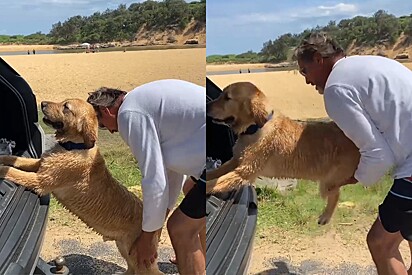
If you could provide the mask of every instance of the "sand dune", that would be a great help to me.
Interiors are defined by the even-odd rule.
[[[62,100],[75,97],[86,99],[90,92],[102,86],[114,87],[128,91],[141,84],[159,79],[174,78],[185,80],[205,86],[205,48],[197,49],[162,50],[142,51],[86,53],[39,55],[2,56],[29,84],[36,96],[38,102],[45,100]]]

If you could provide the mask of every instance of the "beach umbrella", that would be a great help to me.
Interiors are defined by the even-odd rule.
[[[89,48],[91,44],[86,42],[84,43],[82,43],[81,46],[84,47],[85,47]]]

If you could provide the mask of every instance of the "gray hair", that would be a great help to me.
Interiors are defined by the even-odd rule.
[[[93,92],[89,93],[89,98],[88,96],[87,102],[92,105],[98,115],[102,115],[100,113],[99,107],[106,107],[108,108],[114,106],[116,102],[119,97],[126,94],[126,92],[118,89],[110,88],[106,87],[102,87]]]
[[[331,57],[339,55],[345,55],[343,48],[335,41],[324,32],[312,32],[304,37],[299,45],[295,50],[294,55],[295,60],[312,61],[315,53],[319,53],[323,58]]]

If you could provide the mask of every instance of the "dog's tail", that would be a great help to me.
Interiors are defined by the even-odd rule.
[[[239,189],[241,186],[249,184],[249,182],[245,180],[241,177],[234,171],[235,172],[230,172],[219,178],[211,180],[207,182],[207,193],[211,193],[211,194],[227,192],[237,189]]]

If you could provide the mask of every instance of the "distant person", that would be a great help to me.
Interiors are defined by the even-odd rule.
[[[329,116],[345,134],[358,147],[361,154],[360,162],[353,176],[343,184],[354,184],[359,181],[366,186],[374,184],[390,170],[394,179],[390,190],[378,208],[378,216],[367,234],[367,244],[373,260],[376,266],[378,274],[412,274],[412,270],[407,271],[398,247],[402,241],[407,240],[412,246],[412,88],[412,72],[408,68],[396,61],[380,56],[346,56],[342,47],[324,33],[320,32],[313,32],[306,36],[295,51],[300,73],[304,76],[306,83],[315,86],[316,90],[323,96],[326,111]]]
[[[34,56],[36,52],[34,48],[32,51],[32,52]]]
[[[239,71],[240,75],[242,72],[240,68]]]
[[[27,54],[30,55],[30,51],[28,49]]]
[[[250,73],[250,69],[248,67],[248,73]]]

